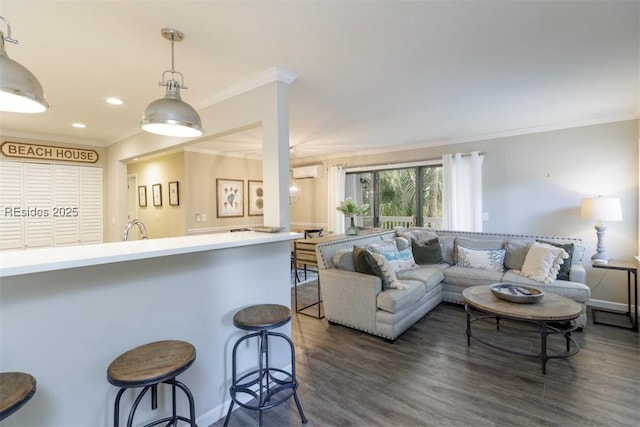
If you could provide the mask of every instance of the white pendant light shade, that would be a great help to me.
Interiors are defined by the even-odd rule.
[[[167,92],[164,98],[157,99],[148,105],[144,112],[141,124],[142,129],[148,132],[162,135],[182,137],[195,137],[203,135],[203,132],[200,118],[196,110],[181,99],[177,82],[173,81],[175,84],[173,91],[170,80],[167,87]]]
[[[11,39],[11,32],[9,23],[4,18],[0,18],[7,26],[7,37],[0,30],[0,111],[23,113],[37,113],[44,112],[49,106],[45,98],[42,86],[33,73],[23,66],[10,58],[7,54],[4,43],[7,41],[17,44],[17,40]]]
[[[183,75],[174,69],[174,42],[181,42],[184,37],[183,33],[177,30],[169,28],[164,28],[160,31],[162,36],[171,42],[171,69],[164,71],[162,81],[158,84],[167,88],[165,96],[150,103],[144,111],[141,126],[143,130],[151,133],[169,136],[184,137],[197,137],[204,134],[200,117],[195,109],[181,99],[180,90],[188,88],[183,83]],[[182,81],[178,82],[173,76],[179,75]],[[165,81],[165,76],[168,72],[171,76],[170,79]]]

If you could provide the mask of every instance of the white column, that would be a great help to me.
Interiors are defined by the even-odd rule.
[[[290,228],[290,209],[288,188],[289,164],[289,118],[288,95],[288,85],[281,82],[275,82],[272,87],[275,92],[273,108],[269,110],[269,116],[262,122],[263,136],[263,146],[262,150],[263,164],[263,180],[266,193],[264,208],[264,225]]]

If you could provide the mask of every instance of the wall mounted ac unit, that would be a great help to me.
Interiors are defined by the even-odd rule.
[[[294,179],[311,178],[318,178],[322,176],[323,172],[323,165],[310,165],[312,166],[296,167],[292,169],[293,177]]]

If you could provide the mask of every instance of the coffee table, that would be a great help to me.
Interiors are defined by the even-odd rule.
[[[580,306],[573,300],[556,294],[546,293],[539,302],[532,304],[522,304],[510,302],[497,298],[491,291],[488,285],[468,287],[463,292],[467,317],[466,323],[467,345],[471,345],[471,338],[487,346],[503,351],[522,356],[539,358],[541,362],[542,373],[546,374],[546,361],[555,358],[565,358],[576,354],[579,350],[579,345],[571,336],[571,332],[577,329],[576,323],[571,321],[578,317],[581,311]],[[520,352],[492,343],[472,334],[471,326],[473,322],[493,317],[496,321],[496,330],[500,330],[500,319],[509,319],[537,326],[535,328],[503,327],[505,329],[511,329],[519,333],[540,333],[540,353],[528,353]],[[547,337],[554,334],[562,334],[566,342],[566,351],[558,354],[548,354],[547,347]],[[472,308],[487,315],[472,317]]]

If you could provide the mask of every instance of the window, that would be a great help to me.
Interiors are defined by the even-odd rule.
[[[364,215],[356,219],[359,226],[365,228],[378,227],[390,229],[399,226],[424,226],[432,228],[440,228],[442,213],[442,166],[438,164],[425,164],[389,169],[372,168],[368,170],[362,170],[348,171],[346,175],[346,197],[351,197],[358,205],[369,204],[369,211]]]

